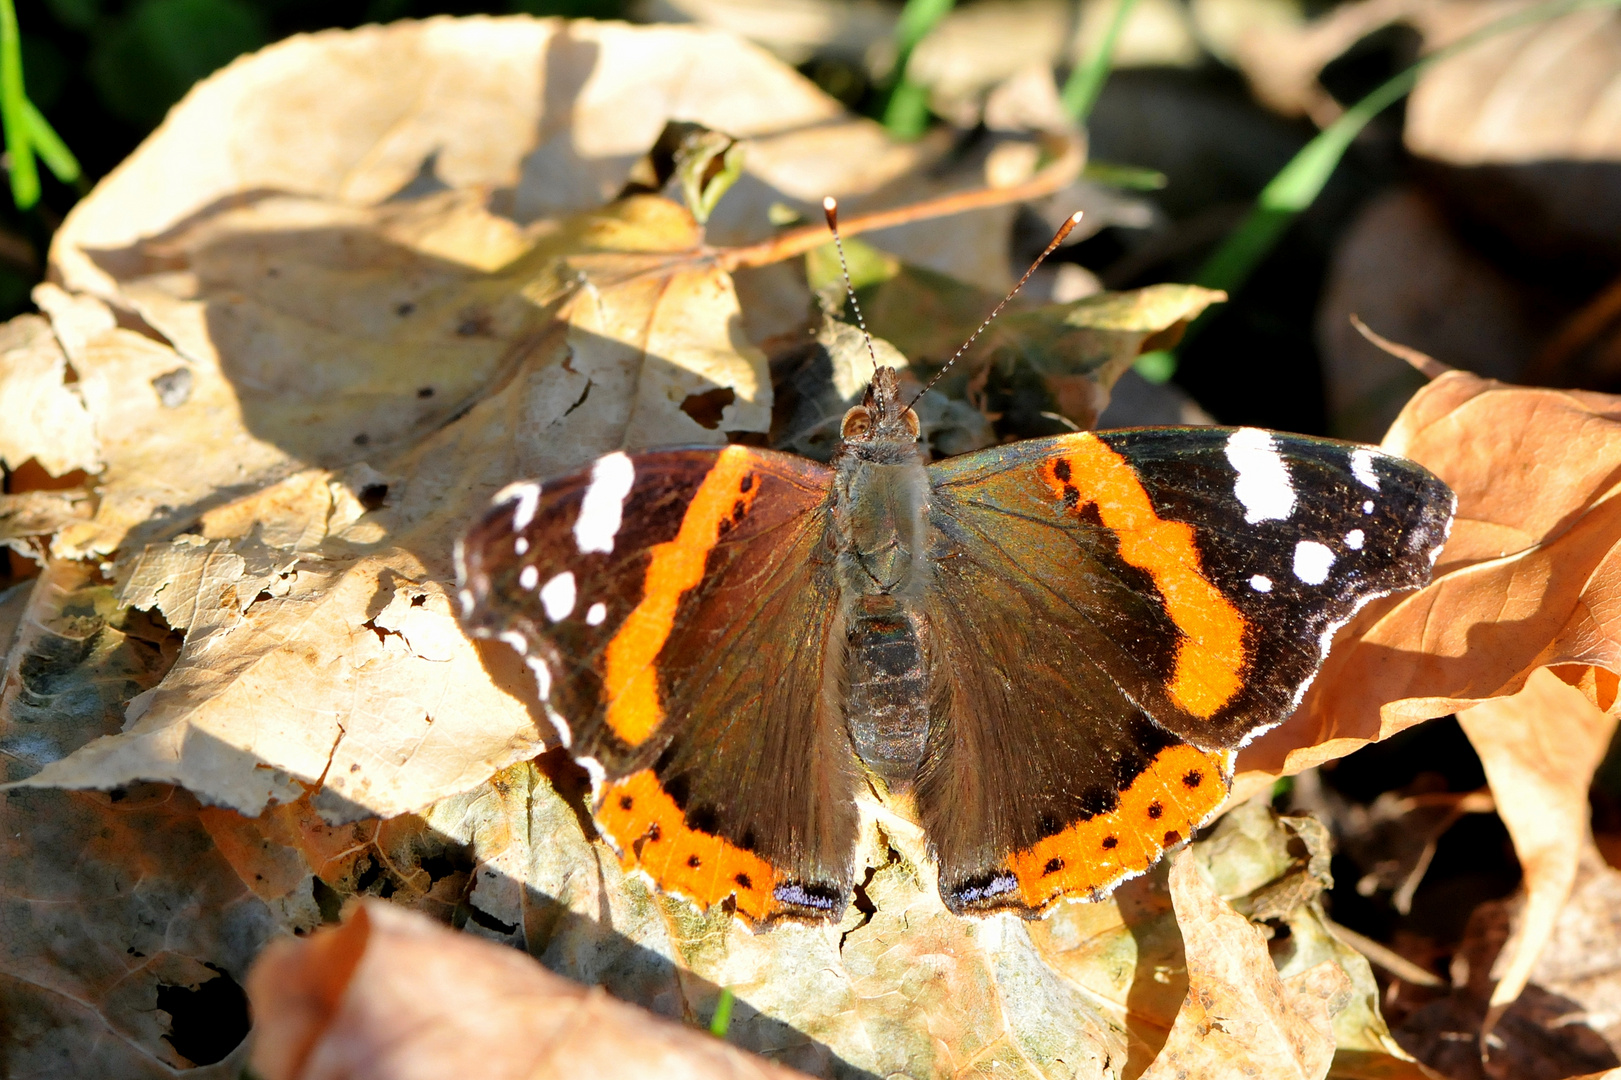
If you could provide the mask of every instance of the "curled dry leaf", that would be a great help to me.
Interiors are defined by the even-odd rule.
[[[1458,516],[1429,586],[1416,592],[1374,602],[1341,630],[1322,670],[1293,717],[1240,753],[1235,793],[1254,792],[1278,777],[1338,757],[1418,722],[1518,692],[1534,670],[1551,667],[1603,710],[1612,707],[1620,663],[1621,515],[1612,494],[1621,455],[1621,399],[1602,394],[1513,387],[1455,371],[1434,381],[1414,395],[1385,440],[1384,447],[1427,466],[1450,485],[1458,496]]]
[[[1351,987],[1344,973],[1327,961],[1286,981],[1280,979],[1261,933],[1221,898],[1193,853],[1185,850],[1172,856],[1169,877],[1171,895],[1185,944],[1189,982],[1187,998],[1161,1052],[1143,1076],[1145,1080],[1161,1080],[1189,1076],[1219,1078],[1261,1075],[1318,1080],[1327,1075],[1334,1056],[1335,1039],[1330,1018],[1337,998],[1349,997]]]
[[[706,1033],[674,1024],[552,974],[520,953],[453,932],[388,904],[374,901],[359,905],[342,926],[301,941],[282,940],[265,951],[249,978],[248,989],[257,1024],[252,1065],[265,1080],[406,1080],[471,1074],[496,1080],[525,1080],[546,1076],[790,1079],[804,1075],[734,1048]]]
[[[1581,689],[1567,684],[1550,669],[1534,670],[1518,694],[1481,703],[1458,714],[1458,721],[1479,755],[1501,817],[1510,834],[1523,871],[1524,907],[1489,1002],[1485,1031],[1490,1032],[1498,1014],[1522,992],[1541,952],[1551,937],[1576,880],[1580,857],[1591,844],[1588,789],[1615,731],[1615,676],[1605,671],[1607,687],[1588,689],[1608,699],[1601,709]]]

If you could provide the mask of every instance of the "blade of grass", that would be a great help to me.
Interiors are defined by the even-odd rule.
[[[38,155],[60,182],[70,185],[77,184],[82,176],[81,167],[64,142],[30,100],[24,97],[24,120],[29,140]]]
[[[909,78],[908,70],[912,54],[916,47],[955,6],[955,0],[907,0],[895,29],[896,60],[892,75],[892,84],[883,109],[882,122],[891,135],[904,139],[916,139],[922,135],[928,124],[928,89]]]
[[[716,1008],[709,1025],[709,1032],[716,1037],[724,1039],[728,1032],[732,1014],[734,1001],[734,996],[728,988],[722,988],[717,1001]]]
[[[1068,116],[1078,125],[1084,125],[1112,69],[1114,52],[1118,39],[1136,0],[1117,0],[1112,19],[1096,52],[1072,71],[1061,93],[1061,102]]]
[[[1621,0],[1557,0],[1501,18],[1423,57],[1358,101],[1303,147],[1263,189],[1249,213],[1195,275],[1194,283],[1232,293],[1242,286],[1267,256],[1291,224],[1315,200],[1362,129],[1380,113],[1410,92],[1425,69],[1499,34],[1585,9],[1621,6]],[[1155,383],[1167,381],[1175,372],[1175,355],[1153,354],[1139,358],[1138,372]],[[1195,321],[1182,341],[1183,349],[1208,318],[1208,314]]]
[[[1168,182],[1167,176],[1159,171],[1137,166],[1092,160],[1088,160],[1081,173],[1082,178],[1113,187],[1129,190],[1151,191],[1164,189]]]
[[[28,131],[18,24],[13,0],[0,0],[0,121],[3,125],[11,187],[15,204],[19,209],[28,210],[37,202],[40,194],[40,183]]]

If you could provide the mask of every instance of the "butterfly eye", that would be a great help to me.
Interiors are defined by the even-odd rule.
[[[903,420],[909,430],[914,438],[918,436],[920,432],[920,423],[917,415],[914,410],[908,408],[903,415]]]
[[[847,439],[863,436],[871,430],[872,425],[870,413],[864,406],[855,406],[848,411],[843,421],[841,432],[842,437]]]

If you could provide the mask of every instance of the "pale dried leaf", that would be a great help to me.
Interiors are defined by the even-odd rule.
[[[1489,1005],[1499,1010],[1520,995],[1542,950],[1553,935],[1557,921],[1574,885],[1592,811],[1586,794],[1617,725],[1614,712],[1599,709],[1582,693],[1545,668],[1532,672],[1524,687],[1513,696],[1487,701],[1458,713],[1458,720],[1479,756],[1501,817],[1511,836],[1522,870],[1526,904]]]
[[[97,473],[102,469],[95,428],[80,392],[67,383],[68,362],[46,319],[25,315],[6,324],[0,332],[0,384],[6,387],[5,424],[0,426],[0,461],[13,470],[32,459],[53,476],[62,476],[77,469]]]
[[[1545,161],[1617,161],[1621,156],[1621,15],[1607,7],[1593,7],[1502,34],[1443,61],[1422,77],[1408,102],[1405,139],[1409,149],[1422,156],[1456,165]],[[1418,20],[1429,48],[1440,48],[1497,19],[1534,6],[1521,0],[1474,3],[1452,1],[1419,7]]]
[[[1284,981],[1279,977],[1261,934],[1219,896],[1203,867],[1189,850],[1171,857],[1170,888],[1186,950],[1189,983],[1188,996],[1157,1059],[1142,1076],[1147,1080],[1193,1075],[1215,1078],[1263,1075],[1318,1080],[1327,1074],[1335,1052],[1331,1018],[1336,997],[1349,997],[1350,984],[1343,972],[1327,961]]]

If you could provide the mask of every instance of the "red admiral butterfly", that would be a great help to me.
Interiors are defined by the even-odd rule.
[[[595,821],[629,868],[705,907],[728,898],[749,922],[839,919],[851,896],[859,824],[855,793],[866,782],[908,802],[932,844],[943,902],[956,913],[1042,913],[1063,897],[1095,899],[1149,867],[1211,817],[1228,792],[1234,750],[1290,714],[1317,670],[1334,630],[1371,598],[1423,585],[1451,525],[1452,492],[1422,467],[1364,446],[1245,428],[1150,428],[1068,434],[1019,442],[930,463],[894,369],[877,369],[862,404],[848,410],[832,465],[749,446],[609,454],[575,476],[509,485],[457,548],[463,620],[473,635],[504,639],[526,656],[562,738],[595,779]]]

